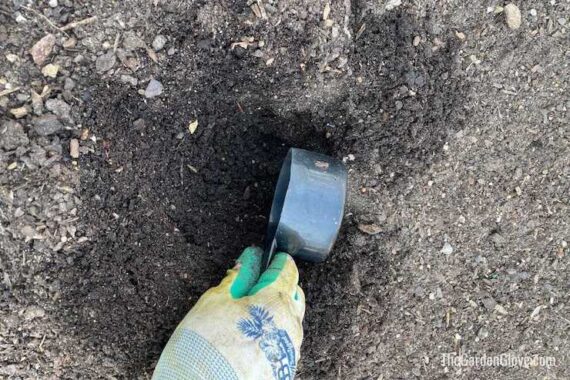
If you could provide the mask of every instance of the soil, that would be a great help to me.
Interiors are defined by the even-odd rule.
[[[51,95],[72,104],[70,120],[58,115],[66,127],[49,136],[37,136],[33,114],[19,120],[30,141],[21,140],[22,149],[6,149],[2,156],[0,266],[4,274],[0,329],[1,375],[9,378],[149,378],[162,349],[177,323],[206,289],[218,283],[244,247],[262,242],[278,170],[289,146],[310,149],[343,159],[349,170],[349,195],[342,230],[330,258],[323,264],[298,263],[307,304],[299,379],[485,378],[569,378],[570,323],[568,257],[570,168],[568,3],[519,2],[524,25],[511,31],[499,3],[331,1],[328,22],[323,15],[326,2],[267,1],[267,20],[256,16],[245,2],[95,2],[61,1],[55,8],[44,4],[26,8],[19,0],[0,7],[0,47],[20,57],[16,68],[2,56],[0,72],[8,82],[39,91],[46,82],[52,89]],[[556,365],[455,367],[441,360],[446,353],[480,356],[554,357]],[[51,60],[61,65],[62,74],[54,80],[44,78],[27,53],[33,43],[50,31],[59,38]],[[98,21],[66,31],[54,30],[39,14],[59,25],[97,15]],[[1,121],[13,119],[8,110],[31,101],[10,93]],[[143,93],[151,78],[161,82],[164,92],[151,99]],[[72,137],[81,140],[80,159],[71,158],[67,148]],[[358,225],[374,223],[382,232],[372,235],[362,232]],[[157,50],[151,44],[157,35],[166,36],[166,47]],[[107,68],[101,63],[105,52],[117,60]],[[63,47],[71,36],[79,41],[74,48]],[[39,147],[46,155],[34,165]],[[189,124],[197,119],[196,132],[189,132]]]

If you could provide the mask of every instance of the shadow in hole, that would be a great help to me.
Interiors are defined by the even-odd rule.
[[[62,317],[92,350],[101,350],[113,356],[113,360],[125,364],[127,372],[139,373],[156,359],[174,327],[204,291],[218,282],[245,246],[262,242],[276,179],[283,159],[291,143],[267,131],[285,129],[295,125],[295,120],[283,120],[268,112],[244,114],[221,109],[217,118],[213,114],[194,136],[183,129],[183,136],[167,110],[175,106],[165,102],[152,109],[130,91],[115,87],[109,100],[105,95],[108,89],[94,97],[100,102],[95,109],[92,131],[104,139],[95,155],[83,162],[82,197],[85,201],[82,218],[90,230],[85,231],[93,243],[75,255],[72,264],[65,269],[63,281],[66,285],[61,308]],[[305,136],[303,140],[294,145],[328,153],[327,143],[318,137]]]
[[[402,11],[380,17],[366,16],[366,25],[349,58],[355,74],[366,79],[364,86],[353,83],[351,77],[342,79],[343,92],[332,101],[301,112],[275,112],[276,103],[267,101],[277,91],[303,96],[305,90],[296,72],[285,72],[276,84],[270,84],[271,73],[253,70],[257,57],[237,57],[226,47],[191,29],[194,15],[174,13],[170,33],[178,38],[180,53],[169,61],[161,80],[167,90],[163,97],[147,102],[133,91],[117,86],[96,89],[87,124],[103,141],[82,164],[82,197],[85,201],[82,217],[92,244],[79,252],[64,272],[60,316],[93,351],[103,352],[116,363],[124,363],[126,373],[138,374],[156,359],[174,327],[202,293],[217,283],[245,245],[261,242],[280,163],[290,145],[339,156],[352,152],[362,154],[363,170],[381,164],[380,178],[393,172],[398,179],[425,169],[438,156],[448,133],[456,127],[457,113],[461,108],[460,80],[454,77],[456,47],[449,43],[437,52],[411,47],[410,40],[425,29]],[[323,265],[300,264],[302,285],[306,291],[308,304],[302,372],[309,377],[331,376],[356,344],[368,344],[363,337],[355,338],[353,328],[369,328],[355,322],[360,306],[372,308],[373,314],[362,318],[368,325],[378,329],[391,299],[381,291],[387,282],[389,262],[381,248],[397,231],[362,240],[348,219],[331,258]],[[198,117],[198,131],[191,136],[187,131],[188,121]],[[398,180],[384,185],[388,191],[398,192]],[[194,65],[188,65],[184,57],[195,56]],[[353,23],[354,35],[361,25]],[[300,41],[289,39],[291,47]]]

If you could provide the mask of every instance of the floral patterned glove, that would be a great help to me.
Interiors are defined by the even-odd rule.
[[[267,270],[260,275],[262,249],[249,246],[240,256],[235,267],[227,272],[226,276],[219,285],[208,290],[197,302],[176,329],[162,353],[153,376],[153,380],[196,379],[293,379],[300,354],[300,348],[303,336],[302,324],[305,308],[304,294],[298,284],[298,270],[291,256],[285,253],[276,254]]]

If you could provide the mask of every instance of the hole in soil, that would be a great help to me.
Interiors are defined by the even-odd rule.
[[[281,164],[290,146],[300,147],[330,154],[331,146],[310,125],[302,124],[303,119],[284,120],[265,110],[249,113],[232,112],[227,116],[200,121],[196,134],[190,134],[164,103],[150,109],[140,97],[127,91],[118,90],[116,99],[96,108],[106,112],[96,112],[92,131],[102,142],[93,159],[82,163],[82,197],[86,199],[84,221],[95,229],[87,232],[94,244],[75,256],[75,261],[66,274],[65,282],[79,284],[69,288],[64,300],[66,318],[79,328],[80,333],[93,348],[101,346],[130,355],[129,363],[140,369],[156,359],[171,331],[201,293],[218,282],[245,246],[262,244],[274,189]]]
[[[195,16],[181,11],[157,14],[175,37],[180,51],[169,62],[138,77],[158,76],[166,91],[159,97],[148,101],[124,86],[98,87],[85,97],[91,105],[86,124],[101,141],[81,164],[83,209],[81,218],[92,245],[71,256],[63,277],[65,293],[59,310],[63,319],[92,351],[110,356],[111,362],[126,365],[122,372],[137,377],[156,359],[175,325],[206,289],[216,284],[245,246],[262,241],[280,163],[290,145],[337,156],[355,154],[352,188],[374,188],[388,199],[397,199],[409,178],[429,167],[439,156],[448,134],[460,128],[466,89],[456,62],[457,45],[452,34],[444,46],[433,49],[428,43],[412,46],[413,37],[426,35],[426,42],[436,38],[428,32],[430,20],[419,21],[402,10],[381,17],[365,16],[366,28],[358,40],[352,42],[349,63],[353,69],[353,76],[314,75],[315,71],[299,72],[299,56],[284,53],[278,75],[252,55],[231,53],[231,41],[253,31],[225,29],[217,37],[196,29]],[[412,250],[404,245],[395,259],[384,251],[387,242],[399,236],[399,226],[370,238],[356,230],[352,217],[373,219],[385,211],[358,192],[347,208],[354,216],[346,219],[333,255],[322,265],[300,263],[302,286],[307,295],[306,336],[303,346],[303,376],[323,378],[335,377],[341,365],[358,365],[363,360],[361,347],[376,346],[381,340],[379,329],[391,300],[386,284],[402,258]],[[274,35],[291,53],[300,51],[299,46],[309,47],[310,33],[294,34]],[[188,123],[198,117],[199,125],[195,134],[189,135]],[[361,27],[360,22],[352,26],[354,36]],[[307,61],[307,67],[317,67],[318,61]],[[362,13],[356,1],[354,15]]]

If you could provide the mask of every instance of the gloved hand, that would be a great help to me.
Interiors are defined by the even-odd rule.
[[[305,308],[304,294],[298,284],[298,270],[291,256],[285,253],[277,253],[266,271],[260,275],[262,249],[250,247],[244,250],[233,269],[229,270],[219,285],[208,290],[197,302],[176,329],[162,353],[153,376],[153,380],[196,379],[277,379],[282,380],[293,379],[300,354],[300,348],[303,336],[302,324]]]

